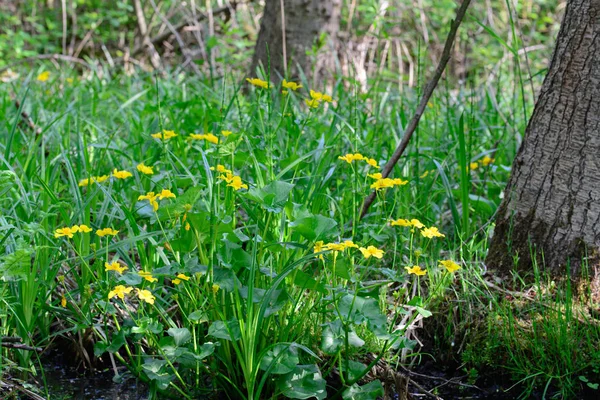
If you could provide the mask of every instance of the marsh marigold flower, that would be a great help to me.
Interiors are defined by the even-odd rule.
[[[97,176],[84,179],[80,180],[78,184],[81,187],[88,186],[94,183],[101,183],[107,180],[110,177],[107,175],[103,175],[101,176]]]
[[[48,71],[44,71],[37,76],[37,80],[41,82],[46,82],[50,77],[50,72]]]
[[[476,162],[471,162],[468,167],[467,170],[474,170],[478,168],[478,163]]]
[[[132,176],[133,175],[129,172],[124,170],[120,171],[115,168],[112,174],[112,176],[116,178],[117,179],[126,179]]]
[[[437,227],[429,227],[431,228],[426,228],[421,230],[421,234],[423,237],[430,238],[430,239],[436,237],[445,237],[445,235],[439,232],[439,231]]]
[[[299,84],[294,82],[288,82],[288,81],[284,79],[282,83],[282,87],[295,91],[302,87],[303,86]]]
[[[167,198],[176,198],[176,195],[169,190],[167,189],[163,189],[157,196],[158,199],[161,200]]]
[[[96,231],[96,235],[102,237],[109,235],[114,236],[116,236],[117,235],[119,231],[112,228],[104,228]]]
[[[175,285],[179,285],[182,281],[187,281],[191,278],[182,273],[181,273],[177,275],[177,278],[172,280],[172,281]]]
[[[61,237],[66,236],[69,238],[73,238],[75,232],[76,234],[77,230],[73,230],[73,229],[69,227],[65,227],[63,228],[59,228],[55,230],[54,237],[57,238]]]
[[[373,257],[380,259],[384,256],[384,251],[375,247],[371,245],[366,248],[362,247],[358,248],[366,259]]]
[[[480,161],[483,166],[487,166],[495,161],[495,160],[487,155],[486,155]]]
[[[92,229],[88,226],[84,224],[80,224],[82,225],[76,225],[72,227],[73,230],[82,233],[88,233],[92,231]]]
[[[228,130],[222,130],[221,133],[224,137],[227,137],[234,133],[233,132]]]
[[[364,160],[371,166],[377,169],[381,168],[380,167],[375,159],[369,158]]]
[[[415,266],[411,267],[405,267],[406,271],[410,274],[413,274],[418,276],[422,276],[426,275],[427,271],[420,268],[422,267],[419,266]]]
[[[163,130],[162,132],[154,133],[156,134],[151,134],[152,137],[157,139],[168,140],[174,137],[179,136],[172,130]]]
[[[382,179],[382,174],[380,173],[375,173],[371,174],[366,175],[369,177],[377,180]]]
[[[314,99],[305,99],[305,104],[310,108],[318,108],[319,104],[320,104],[318,100]]]
[[[232,172],[232,171],[228,169],[224,166],[220,164],[218,164],[216,168],[216,171],[220,173],[227,174],[227,173],[231,174]],[[210,170],[214,171],[215,169],[215,167],[210,167]]]
[[[232,180],[225,186],[231,187],[235,190],[237,191],[243,188],[244,189],[248,189],[248,185],[242,182],[242,180],[240,176],[233,176]]]
[[[418,229],[424,228],[424,224],[423,224],[417,219],[411,219],[410,223],[411,221],[412,226]]]
[[[151,175],[154,174],[153,167],[149,166],[147,166],[143,163],[139,163],[136,168],[140,172],[147,175]]]
[[[150,304],[154,304],[155,298],[149,290],[145,290],[138,289],[136,288],[137,295],[139,299],[145,302]]]
[[[105,262],[105,270],[106,272],[111,271],[115,271],[121,274],[126,270],[129,268],[126,266],[122,266],[119,262],[115,261],[111,263]]]
[[[391,222],[391,226],[410,227],[412,226],[412,222],[406,219],[398,219],[396,220],[392,220]]]
[[[60,302],[62,307],[65,308],[67,304],[67,300],[65,296],[63,294],[61,297],[61,302]]]
[[[461,269],[460,265],[451,260],[440,260],[439,263],[440,265],[448,270],[448,272],[452,273],[460,269]]]
[[[213,293],[217,293],[220,288],[221,287],[217,284],[213,284],[211,288]]]
[[[109,292],[108,297],[108,299],[110,299],[116,296],[117,296],[121,299],[124,299],[125,295],[130,293],[133,289],[132,287],[126,287],[123,285],[119,285],[113,288],[113,290]]]
[[[205,140],[209,142],[214,144],[218,144],[220,142],[219,141],[218,137],[211,133],[207,133],[209,134],[191,134],[190,133],[189,138],[195,140]]]
[[[154,211],[158,211],[158,203],[155,199],[159,196],[153,192],[149,192],[145,195],[142,195],[138,196],[138,201],[144,200],[148,200],[149,202],[152,206]]]
[[[141,277],[146,280],[150,282],[157,282],[158,280],[157,278],[153,277],[151,273],[149,272],[143,271],[139,271],[138,274]]]
[[[349,153],[344,156],[339,156],[338,159],[346,161],[347,163],[351,163],[354,161],[366,160],[365,159],[365,158],[362,154],[358,153],[353,153],[355,154]]]
[[[268,89],[269,87],[268,81],[267,83],[266,81],[256,78],[246,78],[246,81],[250,83],[252,85],[259,88]]]

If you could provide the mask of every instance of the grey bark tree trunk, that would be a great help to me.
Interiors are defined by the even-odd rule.
[[[300,70],[308,77],[314,80],[326,70],[333,68],[333,62],[335,55],[334,49],[330,48],[320,52],[316,65],[311,65],[311,57],[306,54],[320,38],[322,33],[326,34],[327,46],[334,46],[336,35],[339,29],[341,0],[266,0],[265,6],[251,67],[251,75],[255,75],[256,68],[261,65],[267,72],[270,65],[270,74],[273,79],[286,76],[286,65],[289,69],[288,74],[289,78],[296,78]],[[282,12],[281,3],[283,3],[284,24],[282,25]],[[285,36],[282,30],[285,25]]]
[[[585,259],[591,268],[597,265],[600,245],[600,0],[569,0],[548,71],[522,143],[512,167],[512,174],[504,194],[504,198],[498,212],[495,229],[486,262],[489,266],[504,274],[516,266],[521,271],[531,269],[533,255],[553,276],[564,274],[568,262],[572,277],[578,277]]]

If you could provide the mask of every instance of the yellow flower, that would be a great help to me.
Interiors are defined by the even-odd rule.
[[[358,153],[353,153],[355,154],[349,153],[344,156],[339,156],[338,159],[343,160],[349,163],[351,163],[354,161],[366,160],[365,159],[365,158],[362,154]]]
[[[323,93],[322,98],[323,101],[331,103],[333,100],[331,96],[326,94],[324,94]]]
[[[396,186],[400,186],[405,185],[409,182],[400,178],[378,178],[370,187],[373,189],[380,190],[386,188],[390,188]],[[370,175],[368,176],[375,177],[371,175]]]
[[[314,99],[305,99],[305,101],[306,105],[310,108],[318,108],[319,104],[320,104],[318,100]]]
[[[415,266],[411,267],[405,267],[406,271],[410,274],[414,274],[418,276],[422,276],[426,275],[427,271],[420,268],[422,267],[419,266]]]
[[[478,163],[476,162],[471,162],[469,165],[468,170],[474,170],[478,168]]]
[[[129,268],[126,266],[121,266],[121,264],[115,261],[111,263],[105,262],[105,270],[106,272],[111,271],[115,271],[121,274],[126,270]]]
[[[47,81],[50,77],[50,72],[48,71],[44,71],[37,76],[37,80],[41,82],[43,82]]]
[[[216,168],[217,172],[227,174],[231,174],[232,172],[232,171],[228,169],[224,166],[220,164],[218,164]],[[210,167],[210,170],[215,170],[215,167]]]
[[[240,176],[233,176],[231,180],[226,186],[234,188],[234,190],[238,191],[239,190],[243,188],[246,189],[248,189],[248,185],[243,183]]]
[[[160,200],[167,198],[176,198],[176,195],[169,190],[167,189],[163,189],[156,197]]]
[[[314,253],[318,253],[324,250],[324,242],[322,241],[319,241],[315,242],[313,250]]]
[[[429,175],[429,171],[425,171],[422,175],[420,175],[421,180],[422,179],[428,176]]]
[[[120,171],[119,171],[115,168],[112,174],[116,179],[125,179],[130,177],[133,175],[129,172],[124,170]]]
[[[361,247],[359,249],[363,255],[366,259],[370,258],[372,256],[377,258],[380,259],[382,258],[384,253],[383,250],[377,249],[376,247],[372,246],[368,246],[367,248]]]
[[[382,179],[382,174],[380,173],[375,173],[371,174],[366,175],[369,177],[377,180]]]
[[[221,133],[224,137],[227,137],[234,133],[233,132],[228,130],[222,130]]]
[[[211,290],[212,288],[212,292],[214,293],[217,293],[220,288],[221,287],[217,284],[213,284]]]
[[[78,232],[84,233],[88,233],[92,231],[92,229],[86,225],[84,224],[82,224],[78,226],[76,225],[72,227],[73,230],[77,229]]]
[[[421,235],[427,238],[441,237],[445,237],[445,235],[439,232],[438,228],[436,227],[429,227],[431,228],[426,228],[422,230],[421,231]]]
[[[281,92],[284,96],[288,95],[288,90],[282,90]]]
[[[98,176],[84,179],[80,180],[78,184],[81,187],[90,185],[94,183],[100,183],[105,181],[110,177],[107,175],[101,175],[103,176]]]
[[[60,303],[63,308],[66,307],[67,303],[67,301],[64,295],[61,296],[61,301]]]
[[[139,271],[138,273],[140,277],[141,277],[150,282],[156,282],[159,280],[156,278],[154,278],[150,272],[143,271]]]
[[[145,302],[150,304],[154,304],[155,298],[149,290],[141,290],[136,288],[137,295],[139,299]]]
[[[162,130],[164,131],[160,132],[150,135],[154,138],[158,139],[167,140],[172,138],[178,136],[174,131],[170,130]]]
[[[495,160],[487,155],[486,155],[480,161],[483,166],[487,166],[495,161]]]
[[[218,144],[219,141],[218,137],[211,133],[207,133],[209,134],[191,134],[190,133],[189,138],[193,140],[205,140],[212,143],[217,144]]]
[[[439,262],[441,266],[447,269],[449,271],[448,272],[452,273],[462,268],[458,265],[458,264],[451,260],[440,260]]]
[[[358,244],[357,246],[353,241],[349,240],[345,240],[343,244],[345,248],[358,248]]]
[[[380,167],[375,159],[369,158],[370,159],[365,159],[366,163],[378,169],[380,168]]]
[[[287,88],[285,89],[290,89],[294,91],[298,90],[298,89],[303,87],[299,84],[294,82],[288,82],[288,81],[284,79],[282,83],[282,87]]]
[[[411,221],[412,226],[418,229],[424,228],[425,226],[417,219],[411,219],[410,223]]]
[[[190,224],[188,223],[190,222],[186,222],[185,227],[184,227],[186,231],[189,231],[191,228]]]
[[[412,226],[412,222],[406,219],[398,219],[396,220],[392,220],[391,222],[391,226],[410,227]]]
[[[252,85],[260,88],[267,89],[270,87],[269,86],[268,82],[262,80],[257,78],[246,78],[247,81]]]
[[[65,228],[60,228],[55,230],[54,237],[57,238],[61,237],[66,236],[69,238],[73,238],[74,233],[78,232],[69,227],[63,227]]]
[[[74,82],[74,78],[70,77],[69,77],[65,79],[67,83],[72,84]]]
[[[319,92],[313,91],[315,90],[310,90],[310,95],[313,100],[320,101],[323,99],[323,94]]]
[[[96,231],[96,235],[103,237],[108,235],[112,235],[113,236],[117,235],[119,231],[112,228],[104,228]]]
[[[146,195],[142,195],[138,196],[138,201],[144,200],[148,200],[152,206],[155,212],[158,208],[158,203],[155,199],[159,196],[152,192],[148,192]]]
[[[151,175],[154,173],[153,168],[154,167],[148,166],[147,166],[143,163],[139,163],[136,168],[140,172],[147,175]]]
[[[209,134],[206,134],[204,139],[209,142],[213,143],[214,144],[218,144],[219,142],[219,141],[218,137],[211,133],[207,133]]]
[[[132,287],[126,287],[122,285],[117,285],[113,290],[109,292],[108,299],[110,299],[116,296],[123,300],[125,295],[130,293],[133,289]]]
[[[339,251],[344,251],[346,247],[345,246],[343,243],[329,243],[324,246],[325,251],[326,250]]]
[[[172,280],[172,281],[175,285],[179,285],[182,281],[183,280],[188,281],[190,278],[184,274],[181,273],[177,275],[177,278]]]

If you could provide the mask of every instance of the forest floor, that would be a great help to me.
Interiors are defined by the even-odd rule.
[[[418,95],[380,79],[368,93],[361,93],[346,79],[330,87],[282,86],[256,79],[201,80],[181,74],[173,76],[102,74],[96,71],[58,71],[47,65],[0,82],[0,147],[2,166],[0,173],[0,309],[3,377],[26,376],[38,383],[42,397],[91,398],[206,398],[225,395],[231,398],[378,398],[408,391],[415,398],[584,398],[598,392],[600,329],[585,294],[576,299],[568,282],[547,278],[536,265],[530,278],[514,275],[511,281],[498,281],[484,263],[493,220],[526,121],[527,107],[515,86],[500,79],[493,86],[468,91],[443,87],[432,99],[410,146],[388,180],[378,175],[401,137]],[[364,219],[359,218],[362,202],[375,189],[378,197]],[[12,338],[42,351],[19,350],[5,342]]]

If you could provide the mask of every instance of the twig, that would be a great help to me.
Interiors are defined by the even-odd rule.
[[[20,343],[22,342],[22,338],[20,337],[1,337],[0,340],[0,342],[9,343]]]
[[[411,375],[434,380],[439,380],[444,382],[444,384],[449,384],[454,385],[471,388],[483,391],[482,389],[474,385],[462,383],[463,382],[456,381],[452,379],[447,379],[440,377],[433,376],[417,373],[408,369],[402,365],[399,365],[400,367],[401,368],[409,374],[409,378]]]
[[[0,342],[0,347],[16,349],[23,350],[41,352],[43,351],[43,349],[39,347],[34,347],[19,343],[2,342],[1,344]]]
[[[145,18],[144,13],[143,7],[140,0],[134,0],[134,6],[137,18],[138,25],[142,39],[141,41],[142,45],[146,45],[148,49],[151,65],[156,69],[160,69],[160,57],[156,49],[149,39],[148,34],[148,29]]]
[[[441,77],[450,58],[451,52],[458,29],[460,26],[471,0],[464,0],[457,12],[456,17],[452,22],[445,44],[440,61],[433,76],[425,88],[420,102],[414,114],[407,127],[403,138],[390,159],[382,171],[382,177],[388,177],[394,167],[404,152],[413,134],[414,133],[430,99]],[[362,219],[376,198],[376,191],[373,191],[365,200],[360,217]]]

